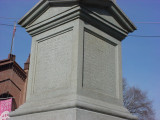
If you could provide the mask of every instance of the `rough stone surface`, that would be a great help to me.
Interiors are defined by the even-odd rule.
[[[76,109],[63,109],[65,110],[60,110],[45,112],[32,114],[20,116],[12,118],[9,119],[12,120],[76,120]]]
[[[84,35],[84,68],[83,75],[84,73],[83,81],[83,85],[85,88],[92,89],[94,92],[95,90],[98,92],[110,95],[111,96],[116,97],[116,65],[115,60],[117,56],[115,55],[116,53],[116,44],[114,43],[107,43],[109,42],[104,40],[100,38],[99,38],[93,34],[91,34],[87,32],[85,32]]]
[[[52,111],[39,113],[32,114],[20,116],[18,117],[12,118],[9,120],[128,120],[126,119],[120,118],[109,115],[104,114],[91,111],[87,110],[72,108],[73,109],[68,109]]]
[[[27,102],[22,107],[11,114],[12,120],[45,120],[43,119],[52,120],[109,120],[115,120],[135,119],[123,106],[122,93],[121,56],[121,40],[126,36],[129,31],[133,31],[135,29],[131,22],[127,19],[119,9],[113,2],[106,0],[99,1],[97,0],[87,0],[80,3],[84,5],[77,4],[74,0],[65,1],[42,1],[23,18],[19,23],[24,26],[32,37],[32,45],[30,67],[28,84],[27,95]],[[98,5],[103,6],[107,3],[107,5],[112,5],[107,9],[99,6],[95,8],[95,3],[101,3]],[[35,18],[36,15],[40,16]],[[121,17],[118,20],[117,17]],[[55,8],[57,8],[57,12]],[[84,108],[82,109],[77,108]]]
[[[116,117],[113,116],[100,113],[87,110],[79,109],[77,109],[77,113],[76,117],[77,119],[75,120],[127,120],[127,119]]]
[[[46,40],[38,42],[37,61],[36,75],[35,80],[35,84],[34,91],[36,92],[40,92],[40,93],[50,89],[58,89],[62,88],[65,89],[66,87],[70,87],[70,77],[72,65],[72,45],[73,47],[72,31],[69,31],[69,32],[62,34]],[[46,81],[47,78],[47,83]]]

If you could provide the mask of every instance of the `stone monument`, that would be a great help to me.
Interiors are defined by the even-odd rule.
[[[135,120],[136,118],[129,113],[123,106],[122,89],[121,57],[121,41],[127,36],[129,32],[133,32],[136,28],[120,9],[114,1],[108,0],[41,0],[38,4],[33,7],[19,22],[20,25],[25,28],[32,37],[31,57],[27,93],[27,102],[14,112],[10,114],[12,120]]]

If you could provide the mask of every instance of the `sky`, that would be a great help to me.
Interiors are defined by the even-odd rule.
[[[156,112],[156,120],[160,120],[160,12],[159,14],[160,8],[160,0],[117,0],[117,4],[135,25],[137,28],[137,30],[129,35],[126,39],[122,41],[122,66],[123,76],[128,82],[129,86],[135,86],[139,88],[148,93],[148,97],[153,101],[153,107]],[[13,29],[13,26],[8,25],[13,25],[15,21],[17,21],[35,5],[39,0],[0,0],[0,59],[6,59],[10,51],[11,42]],[[16,60],[23,69],[24,63],[27,59],[30,52],[31,46],[31,38],[25,30],[25,29],[18,26],[17,27],[13,48],[13,52],[16,56]],[[5,19],[9,17],[10,19]],[[11,18],[16,18],[12,20]]]

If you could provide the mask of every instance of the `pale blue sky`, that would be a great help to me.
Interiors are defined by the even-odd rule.
[[[128,80],[130,86],[134,86],[138,87],[147,92],[150,99],[153,100],[154,108],[156,111],[157,120],[160,120],[160,62],[160,37],[136,37],[128,36],[122,43],[122,55],[123,77]],[[137,30],[133,33],[129,35],[155,36],[160,36],[160,12],[159,14],[160,8],[160,0],[117,0],[118,5],[137,27]],[[0,0],[0,59],[5,59],[9,53],[12,35],[13,27],[1,25],[2,24],[14,24],[14,19],[4,19],[1,17],[14,18],[20,18],[34,6],[39,0]],[[17,29],[14,44],[13,53],[16,54],[16,60],[23,68],[23,64],[26,60],[30,52],[31,38],[25,31],[22,27],[17,27]],[[159,22],[159,24],[143,24],[137,22]]]
[[[154,109],[156,110],[156,120],[160,120],[160,37],[134,37],[128,36],[122,43],[122,53],[123,77],[127,79],[130,85],[131,86],[135,86],[140,88],[143,90],[148,92],[148,95],[151,100],[153,100]],[[160,8],[160,0],[117,0],[117,2],[120,7],[132,21],[137,26],[137,30],[133,33],[129,35],[132,35],[153,36],[160,36],[160,12],[159,14]],[[138,22],[159,22],[159,24],[144,24]]]

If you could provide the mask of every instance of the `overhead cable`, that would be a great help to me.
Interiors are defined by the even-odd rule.
[[[133,23],[142,24],[160,24],[160,22],[135,22]]]
[[[18,20],[20,18],[14,18],[4,17],[0,17],[0,19],[11,19]]]
[[[8,26],[13,27],[15,25],[7,24],[1,24],[0,22],[0,25]],[[22,27],[18,25],[18,26],[15,27]]]
[[[160,36],[158,35],[149,36],[141,35],[127,35],[130,37],[143,37],[148,38],[146,37],[151,38],[159,38]],[[0,25],[9,26],[9,27],[13,27],[15,25],[5,24],[1,24],[0,22]],[[18,26],[15,27],[22,27],[18,25]]]
[[[155,38],[153,37],[157,38],[160,37],[160,36],[151,36],[139,35],[127,35],[130,37],[144,37],[148,38],[146,37],[151,38]]]

